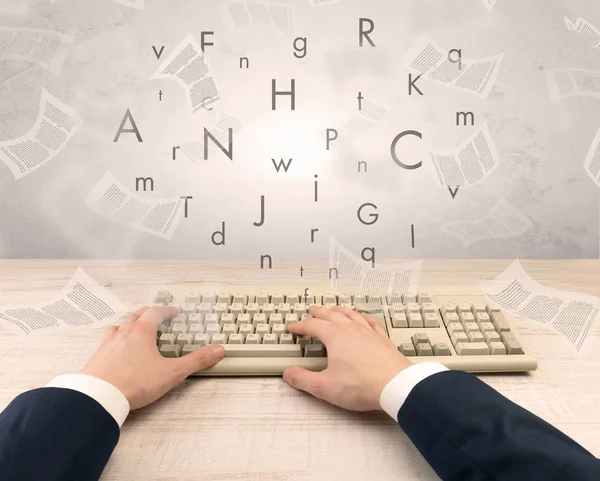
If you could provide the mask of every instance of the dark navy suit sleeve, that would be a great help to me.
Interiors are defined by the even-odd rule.
[[[506,398],[472,375],[458,371],[446,371],[431,376],[418,383],[413,389],[398,413],[399,424],[441,479],[448,481],[600,481],[600,461],[578,444],[549,424]]]
[[[86,395],[74,390],[58,388],[43,388],[25,392],[14,399],[0,415],[0,481],[97,481],[118,441],[120,431],[117,422],[98,402]]]

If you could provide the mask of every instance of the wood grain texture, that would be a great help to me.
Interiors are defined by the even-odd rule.
[[[179,481],[217,480],[356,481],[375,478],[379,481],[438,479],[394,421],[379,413],[358,414],[337,409],[290,388],[279,378],[194,378],[186,381],[154,405],[131,414],[123,428],[120,441],[101,479],[136,481],[160,480]],[[0,260],[0,305],[32,302],[49,298],[60,290],[79,266],[129,306],[151,302],[154,291],[162,285],[175,283],[246,284],[326,284],[327,263],[305,261],[279,265],[271,271],[260,271],[255,264],[173,261]],[[488,375],[480,377],[507,397],[550,422],[600,458],[600,326],[594,326],[591,341],[593,348],[585,357],[576,356],[566,340],[546,326],[519,320],[516,326],[539,361],[539,369],[532,374]],[[103,331],[94,329],[43,334],[26,337],[0,332],[0,410],[22,391],[43,385],[56,375],[79,371],[99,343]],[[547,286],[600,296],[600,260],[566,260],[562,261],[522,261],[524,268],[537,281]],[[421,285],[468,285],[482,279],[492,279],[509,265],[509,260],[428,260],[423,263]],[[304,279],[299,278],[299,265],[304,265]]]

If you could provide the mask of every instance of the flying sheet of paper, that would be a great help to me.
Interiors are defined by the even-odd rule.
[[[452,56],[448,55],[452,49],[442,49],[429,35],[421,35],[412,45],[404,56],[402,62],[406,67],[422,76],[444,85],[484,98],[488,97],[499,74],[504,54],[499,54],[480,59],[473,59],[463,58],[459,62],[456,52]],[[418,87],[418,82],[414,76],[413,80]]]
[[[40,29],[30,29],[7,27],[0,27],[0,61],[11,59],[24,60],[34,62],[38,64],[47,70],[58,76],[74,41],[74,37],[71,37],[58,32]]]
[[[225,19],[230,27],[235,28],[246,27],[254,25],[269,25],[279,30],[290,37],[293,33],[293,28],[295,9],[293,5],[270,3],[262,1],[235,1],[227,3],[226,11],[228,14]]]
[[[184,213],[185,201],[180,198],[149,200],[130,192],[108,171],[92,189],[86,200],[86,205],[99,214],[118,223],[130,226],[138,230],[156,235],[170,240]]]
[[[194,113],[220,99],[215,82],[200,46],[192,35],[187,35],[183,41],[175,48],[151,77],[153,79],[166,79],[175,81],[186,90],[188,101]]]
[[[449,235],[457,239],[466,247],[478,241],[488,239],[501,239],[513,237],[520,235],[529,230],[532,226],[531,220],[513,206],[502,199],[483,217],[470,221],[455,222],[447,223],[441,226],[442,230]]]
[[[499,164],[500,160],[490,132],[486,123],[480,129],[476,131],[457,147],[449,151],[430,152],[431,159],[441,186],[448,186],[452,187],[477,184],[486,178]]]
[[[416,261],[399,264],[378,264],[373,268],[371,262],[366,262],[353,254],[332,237],[330,237],[329,246],[329,266],[331,274],[330,284],[331,288],[341,293],[356,293],[360,295],[365,294],[379,296],[408,293],[415,293],[418,291],[422,261]],[[334,270],[330,269],[337,269],[337,276]]]
[[[0,158],[10,169],[14,177],[18,179],[32,172],[54,158],[66,145],[77,129],[79,125],[75,111],[42,88],[40,106],[36,123],[30,132],[24,136],[13,140],[0,142]]]
[[[206,128],[219,142],[227,151],[231,151],[230,141],[233,142],[234,135],[240,131],[243,126],[242,122],[226,114],[221,114],[215,128]],[[205,160],[205,149],[204,140],[201,142],[193,140],[181,144],[181,149],[194,163],[198,163],[202,160]],[[208,139],[206,148],[207,148],[206,157],[210,159],[210,151],[213,155],[218,151],[222,152],[221,148],[211,139]]]
[[[600,299],[590,295],[559,290],[545,287],[534,281],[523,268],[520,262],[516,259],[506,270],[493,280],[489,281],[480,281],[479,286],[484,294],[501,308],[515,316],[549,326],[561,333],[574,347],[576,351],[581,351],[584,347],[591,328],[597,322],[600,315]]]
[[[143,9],[145,5],[144,4],[145,0],[111,0],[115,3],[127,6],[133,8],[141,10]]]
[[[78,268],[70,280],[59,294],[50,300],[30,305],[5,306],[0,308],[0,326],[24,334],[30,334],[54,329],[69,328],[96,327],[112,323],[127,312],[127,308],[111,293],[88,276],[82,269]]]
[[[600,98],[600,71],[581,69],[554,69],[546,71],[546,76],[551,100],[555,102],[577,96],[588,96]]]
[[[578,18],[573,22],[565,16],[564,19],[568,30],[574,32],[584,39],[592,48],[596,49],[600,49],[600,31],[590,23],[586,20],[582,18]]]
[[[491,11],[495,5],[497,0],[482,0],[484,5],[488,11]]]
[[[584,168],[588,174],[596,184],[596,185],[600,187],[600,129],[598,129],[588,153],[584,162]]]

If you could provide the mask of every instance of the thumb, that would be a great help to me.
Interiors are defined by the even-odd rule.
[[[225,355],[225,350],[223,346],[218,344],[213,344],[200,348],[180,358],[175,360],[179,368],[178,370],[184,378],[192,374],[197,371],[203,370],[219,362]]]
[[[325,399],[324,385],[323,378],[324,374],[321,372],[315,372],[307,370],[298,366],[293,366],[285,369],[283,376],[284,381],[296,389],[304,391],[320,399]]]

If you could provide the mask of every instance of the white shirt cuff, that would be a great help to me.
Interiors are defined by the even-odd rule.
[[[385,412],[394,419],[397,419],[398,412],[406,400],[413,388],[420,382],[431,375],[448,370],[446,367],[438,363],[429,362],[415,364],[405,369],[398,374],[386,385],[381,394],[380,399],[380,405]]]
[[[123,424],[130,411],[130,406],[124,394],[117,388],[111,384],[101,379],[85,374],[69,374],[59,376],[50,381],[45,387],[63,388],[70,389],[80,392],[90,397],[98,402],[115,420],[120,428]]]

